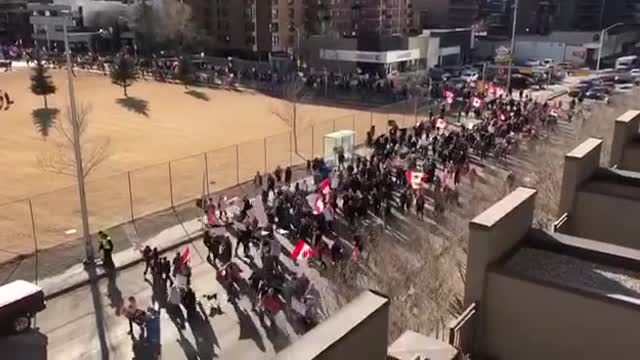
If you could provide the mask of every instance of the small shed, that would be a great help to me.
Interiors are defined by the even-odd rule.
[[[323,158],[329,163],[335,163],[337,160],[337,156],[341,151],[347,159],[352,157],[355,143],[355,132],[351,130],[341,130],[336,132],[331,133],[324,136],[323,149]]]

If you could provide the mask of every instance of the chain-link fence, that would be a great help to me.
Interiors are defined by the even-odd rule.
[[[399,127],[413,127],[420,111],[426,110],[427,102],[409,100],[371,110],[356,110],[349,115],[316,123],[279,134],[142,168],[100,179],[89,179],[86,184],[90,231],[95,232],[133,221],[138,230],[146,225],[148,215],[155,214],[160,217],[168,211],[176,212],[176,208],[195,207],[195,199],[253,180],[257,172],[263,174],[273,171],[278,165],[282,168],[304,164],[306,160],[324,155],[324,136],[338,130],[353,130],[355,134],[355,145],[362,145],[366,140],[366,135],[372,125],[376,127],[376,135],[388,130],[389,120],[395,120]],[[3,240],[0,246],[0,284],[16,278],[38,279],[37,269],[71,266],[77,263],[85,252],[81,239],[82,227],[77,188],[72,186],[0,206],[0,230]],[[31,267],[33,261],[39,262],[37,257],[30,256],[46,249],[50,253],[58,255],[65,253],[78,256],[70,264],[63,263],[60,256],[40,256],[40,266]]]

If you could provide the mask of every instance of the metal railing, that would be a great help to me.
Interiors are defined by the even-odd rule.
[[[211,194],[252,180],[258,171],[263,174],[272,171],[279,165],[283,167],[305,164],[306,159],[323,156],[323,139],[325,135],[338,130],[349,129],[355,131],[355,145],[363,144],[366,140],[366,132],[374,125],[378,134],[387,130],[389,120],[394,120],[401,127],[409,127],[415,124],[418,114],[425,110],[428,100],[409,100],[366,111],[355,110],[351,115],[319,122],[297,130],[297,153],[294,148],[294,134],[290,131],[137,169],[103,178],[86,180],[90,227],[92,232],[131,222],[157,212],[190,203],[206,194]],[[11,279],[11,275],[3,274],[2,265],[17,259],[25,259],[46,249],[79,244],[82,226],[76,185],[0,205],[0,232],[3,240],[0,244],[0,284]],[[39,266],[47,266],[44,257]]]

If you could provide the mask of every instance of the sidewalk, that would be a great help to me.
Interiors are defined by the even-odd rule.
[[[164,253],[177,249],[186,244],[200,239],[203,233],[201,219],[202,211],[196,207],[195,200],[191,202],[157,212],[129,223],[121,224],[105,230],[111,236],[115,250],[113,257],[117,271],[136,265],[142,261],[140,250],[145,246],[157,247],[160,252]],[[85,246],[81,238],[50,249],[38,251],[38,256],[30,256],[8,263],[0,265],[0,285],[19,279],[35,282],[43,288],[48,299],[55,297],[85,285],[106,275],[101,266],[97,266],[89,272],[81,262],[85,257]],[[244,183],[211,195],[215,200],[226,195],[229,205],[228,210],[233,211],[236,201],[240,201],[244,195],[253,198],[258,195],[257,189],[250,183]],[[293,168],[294,182],[306,176],[304,167],[300,166]],[[97,236],[93,234],[95,255],[99,258]],[[96,274],[92,277],[88,276],[90,272]],[[101,229],[91,229],[95,232]]]

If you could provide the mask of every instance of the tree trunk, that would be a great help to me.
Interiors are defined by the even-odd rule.
[[[125,99],[126,98],[128,98],[127,90],[127,86],[125,85],[123,86],[124,92]]]
[[[48,109],[47,96],[45,95],[43,95],[44,101],[44,105],[45,109]]]

